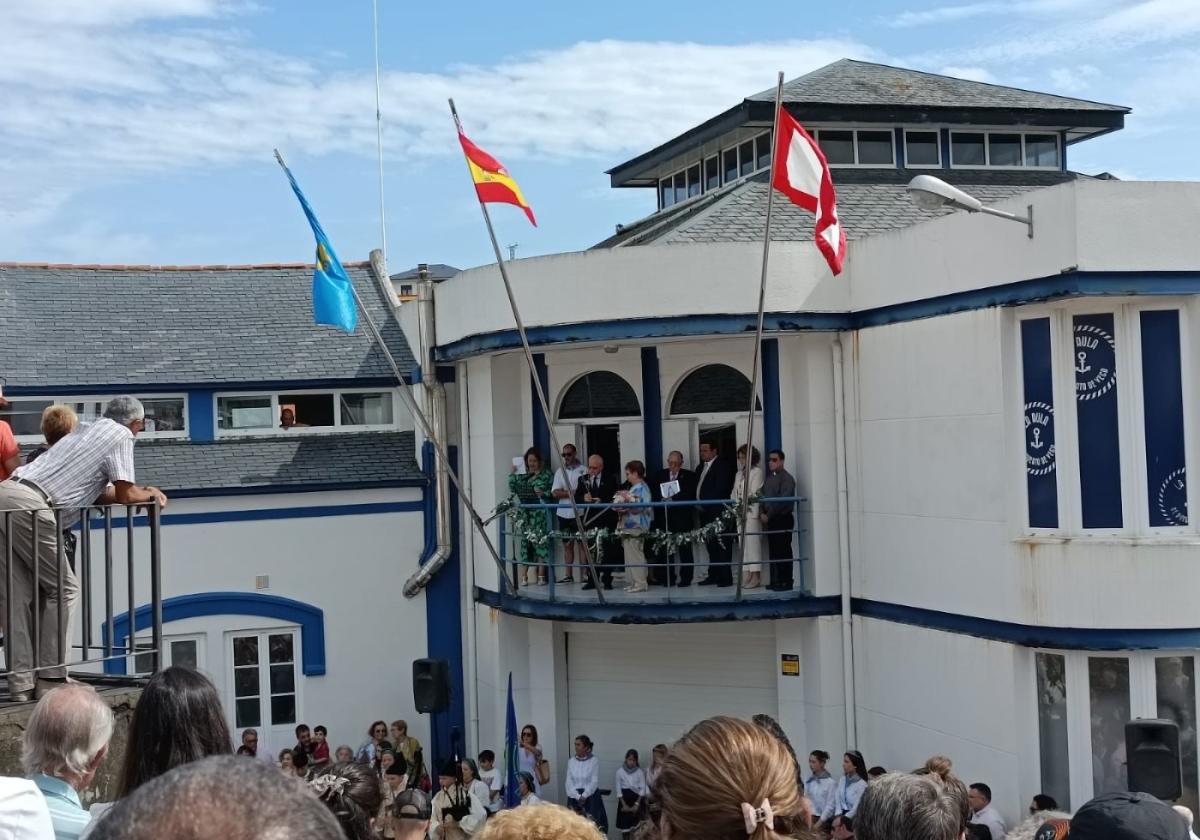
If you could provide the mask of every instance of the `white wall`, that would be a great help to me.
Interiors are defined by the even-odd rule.
[[[409,600],[400,593],[403,582],[415,571],[423,544],[422,517],[420,511],[200,524],[166,524],[161,529],[163,598],[212,591],[258,592],[302,601],[324,610],[326,675],[301,677],[303,722],[328,726],[331,742],[360,744],[368,726],[376,718],[409,720],[411,733],[428,743],[427,719],[414,711],[410,661],[427,655],[424,596]],[[169,514],[257,510],[420,500],[419,489],[397,489],[174,500]],[[164,625],[164,635],[201,631],[209,633],[209,651],[224,650],[212,637],[233,629],[265,629],[283,624],[271,619],[236,616],[193,619]],[[114,613],[127,610],[124,529],[114,533]],[[149,601],[148,529],[138,527],[134,537],[139,550],[134,594],[139,605]],[[92,588],[94,639],[99,643],[104,614],[103,580],[97,575]],[[209,654],[205,667],[223,693],[227,688],[226,662]],[[94,569],[102,568],[102,534],[94,534]],[[255,576],[269,575],[269,588],[256,591]],[[289,744],[268,744],[276,750]]]

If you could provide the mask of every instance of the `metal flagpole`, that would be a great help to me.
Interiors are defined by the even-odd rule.
[[[750,475],[752,463],[755,409],[757,402],[761,348],[764,323],[765,292],[767,283],[774,188],[772,182],[778,155],[773,150],[770,169],[768,175],[767,205],[757,313],[757,321],[753,353],[751,388],[746,447],[746,456],[741,498],[743,510],[740,514],[739,532],[740,541],[736,588],[736,600],[740,601],[742,597],[742,579],[747,541],[747,528]],[[782,104],[782,91],[785,75],[781,70],[778,74],[771,144],[775,143],[778,133],[779,114]]]
[[[381,107],[379,43],[378,10],[378,0],[373,0],[374,45],[375,61],[375,93],[377,136],[377,144],[379,179],[379,200],[380,210],[381,244],[384,265],[387,265],[388,249],[386,231],[384,189],[384,170],[382,136]]]
[[[502,256],[486,203],[479,200],[480,206],[521,341],[531,379],[545,417],[554,451],[561,453],[561,448],[555,430],[551,411],[535,366],[530,346],[508,274],[506,264]],[[599,602],[603,605],[604,599],[597,573],[584,531],[583,517],[572,493],[567,496],[580,534],[585,559]],[[449,98],[449,107],[458,132],[462,134],[462,127],[452,98]],[[553,572],[553,563],[548,571]]]

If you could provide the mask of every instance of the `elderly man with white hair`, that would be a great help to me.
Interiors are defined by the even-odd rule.
[[[90,815],[81,805],[79,793],[89,786],[107,753],[114,726],[114,717],[110,708],[90,686],[72,684],[50,691],[37,704],[28,722],[22,745],[22,764],[26,773],[42,793],[48,806],[56,840],[77,840],[89,825]]]
[[[71,616],[80,593],[76,574],[59,555],[60,525],[71,525],[80,508],[96,503],[141,504],[156,501],[165,508],[166,496],[156,487],[139,487],[134,483],[134,437],[144,428],[145,412],[141,402],[129,395],[112,398],[99,421],[78,427],[35,461],[18,468],[10,479],[0,482],[0,511],[12,511],[11,516],[0,516],[0,545],[7,535],[12,541],[12,593],[5,591],[7,577],[0,573],[0,616],[6,615],[8,598],[12,598],[12,627],[6,629],[10,699],[25,702],[67,682],[65,663],[69,646]],[[33,610],[39,610],[38,662],[34,663]],[[36,567],[40,592],[33,592]],[[54,508],[61,509],[62,522],[56,522]]]

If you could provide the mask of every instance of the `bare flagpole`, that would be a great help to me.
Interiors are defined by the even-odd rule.
[[[552,414],[538,374],[518,306],[508,274],[506,263],[502,255],[486,203],[482,199],[479,203],[521,341],[533,385],[544,415],[555,452],[562,453],[554,426]],[[577,528],[580,533],[586,564],[600,604],[604,604],[604,597],[587,539],[583,534],[586,526],[572,492],[568,497]],[[462,126],[455,107],[454,100],[450,97],[449,106],[457,131],[462,134]],[[551,562],[547,573],[553,573],[554,568]]]
[[[376,344],[383,354],[397,381],[403,401],[427,440],[433,443],[437,455],[446,466],[448,475],[458,492],[469,513],[474,524],[496,564],[502,579],[506,579],[507,575],[504,564],[486,531],[486,526],[476,510],[472,498],[461,482],[456,470],[452,466],[445,448],[433,433],[431,425],[412,394],[411,390],[369,310],[365,307],[351,279],[350,287],[359,311],[363,314],[370,333]],[[286,165],[277,148],[274,153],[279,164],[286,170]]]
[[[384,188],[384,167],[382,137],[380,68],[379,45],[378,0],[373,0],[374,47],[375,61],[375,91],[378,167],[379,173],[379,201],[380,211],[381,245],[384,265],[387,265],[388,248],[386,230]]]
[[[747,522],[749,510],[749,490],[753,448],[755,410],[757,402],[761,348],[764,325],[764,312],[771,234],[772,210],[775,190],[772,183],[775,166],[779,163],[773,149],[768,181],[766,216],[757,311],[757,321],[753,352],[751,388],[746,447],[746,457],[741,496],[743,510],[740,514],[739,532],[740,538],[738,560],[736,600],[740,601],[742,597],[742,580],[747,541]],[[781,70],[778,74],[771,142],[773,146],[778,136],[779,113],[781,108],[784,74]]]

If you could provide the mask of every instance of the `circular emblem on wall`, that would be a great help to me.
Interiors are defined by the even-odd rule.
[[[1076,387],[1076,396],[1079,401],[1093,400],[1103,396],[1115,387],[1115,342],[1112,335],[1105,330],[1093,325],[1076,323],[1074,327],[1074,347]]]
[[[1055,447],[1053,441],[1053,408],[1049,404],[1039,401],[1031,401],[1024,406],[1025,437],[1027,470],[1029,475],[1038,476],[1046,475],[1055,469]]]
[[[1180,467],[1167,475],[1158,491],[1157,502],[1160,513],[1165,525],[1184,526],[1188,524],[1187,509],[1187,494],[1185,468]]]

